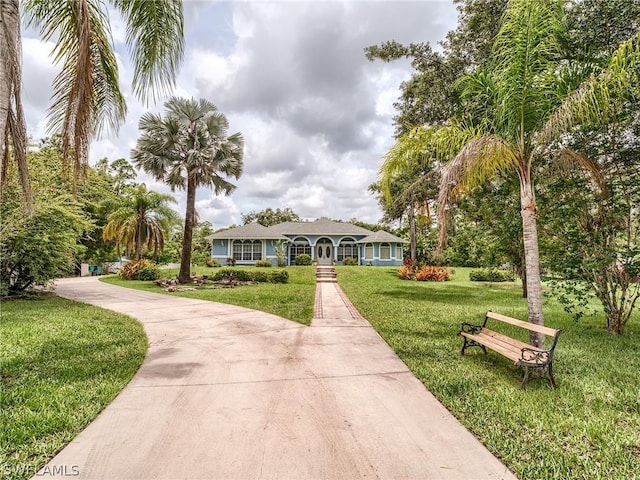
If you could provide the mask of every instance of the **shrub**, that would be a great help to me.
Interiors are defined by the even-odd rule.
[[[286,242],[280,240],[276,242],[274,248],[274,252],[276,256],[277,262],[278,267],[285,267],[287,264],[287,254],[288,248]]]
[[[217,268],[223,266],[216,260],[211,258],[207,258],[205,261],[205,264],[209,267],[215,267]]]
[[[239,281],[252,281],[251,277],[248,270],[223,268],[215,272],[212,280],[219,281],[231,277]]]
[[[427,266],[425,265],[416,272],[415,277],[417,281],[449,281],[449,272],[445,268],[437,266]]]
[[[289,274],[284,270],[279,270],[271,272],[259,271],[254,270],[236,269],[223,268],[217,271],[213,277],[213,281],[220,281],[231,277],[238,281],[245,282],[251,282],[288,283]]]
[[[269,275],[269,282],[272,283],[284,283],[282,284],[288,283],[289,276],[288,272],[284,270],[279,271],[270,272]]]
[[[309,255],[305,254],[300,254],[295,257],[295,265],[311,265],[311,258]]]
[[[150,281],[158,279],[160,276],[160,269],[156,266],[145,266],[140,268],[134,278],[135,280],[139,280]]]
[[[412,280],[416,277],[415,276],[413,268],[409,265],[403,265],[403,266],[399,268],[398,273],[399,278],[405,280]]]
[[[35,203],[33,216],[25,215],[16,200],[21,197],[6,194],[0,200],[0,296],[19,295],[29,291],[36,286],[44,286],[57,277],[68,275],[73,272],[77,258],[81,258],[85,250],[80,241],[92,227],[82,210],[66,197],[45,202]]]
[[[513,272],[508,270],[488,269],[475,269],[470,272],[469,277],[471,281],[492,282],[511,282],[515,280],[515,276]]]
[[[256,262],[256,267],[258,267],[267,268],[272,267],[272,263],[268,260],[261,260]]]
[[[160,276],[160,271],[155,262],[145,259],[143,259],[136,262],[130,262],[124,265],[120,270],[119,275],[123,278],[129,280],[157,280]]]
[[[270,281],[269,280],[268,272],[264,271],[256,271],[251,273],[251,281],[262,283],[266,283]]]
[[[351,257],[347,257],[343,259],[343,265],[348,266],[357,266],[358,264],[358,260],[355,258]]]
[[[236,259],[232,257],[227,257],[226,262],[227,262],[227,266],[235,266],[236,264]]]

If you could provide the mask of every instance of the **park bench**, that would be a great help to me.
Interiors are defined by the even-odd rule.
[[[500,354],[513,361],[515,365],[524,367],[524,375],[521,387],[525,388],[529,378],[530,370],[538,372],[541,376],[546,373],[553,388],[556,387],[552,366],[554,351],[561,331],[505,316],[494,312],[488,311],[481,326],[463,322],[458,335],[464,338],[461,354],[463,355],[467,348],[475,346],[481,347],[486,355],[488,348]],[[551,346],[548,350],[539,348],[486,328],[489,319],[523,328],[527,330],[537,332],[553,338]]]

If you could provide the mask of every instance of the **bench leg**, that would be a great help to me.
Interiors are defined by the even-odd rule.
[[[464,341],[461,351],[461,355],[464,355],[465,350],[470,347],[475,346],[481,347],[484,352],[485,356],[487,353],[487,351],[485,346],[472,340],[470,340],[465,337],[463,337]]]
[[[467,338],[465,337],[463,337],[464,342],[461,350],[461,355],[464,355],[464,353],[467,347]]]
[[[551,362],[548,366],[548,372],[549,380],[553,389],[557,388],[557,386],[553,375],[552,364]]]
[[[550,364],[538,375],[536,375],[536,378],[542,377],[544,374],[544,370],[546,370],[547,375],[552,388],[558,388],[553,375],[552,364]],[[522,384],[522,388],[526,390],[526,385],[530,378],[530,374],[529,367],[524,366],[524,374]],[[540,368],[536,368],[536,371],[540,370]]]
[[[522,388],[525,389],[526,389],[526,385],[528,381],[529,377],[529,368],[525,366],[524,369],[524,375],[522,383]]]

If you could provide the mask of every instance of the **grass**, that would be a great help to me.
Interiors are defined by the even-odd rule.
[[[0,478],[15,480],[33,477],[40,467],[78,434],[126,385],[142,363],[147,349],[147,341],[142,326],[132,318],[94,307],[51,296],[43,296],[26,299],[2,301],[0,316],[0,426]]]
[[[416,375],[442,403],[521,479],[561,478],[566,479],[639,479],[640,475],[640,316],[637,311],[627,326],[624,337],[607,334],[604,316],[586,318],[577,323],[555,302],[547,301],[544,308],[546,325],[562,329],[554,361],[554,370],[559,389],[552,390],[547,381],[537,379],[530,382],[525,391],[521,389],[522,370],[493,351],[486,356],[478,349],[471,349],[464,357],[460,355],[461,338],[456,336],[461,321],[481,322],[487,309],[526,320],[527,307],[517,284],[486,284],[468,281],[468,269],[457,269],[453,281],[443,283],[401,281],[397,277],[395,268],[337,267],[339,283],[349,298]]]
[[[285,268],[289,275],[289,282],[285,284],[278,284],[262,283],[254,285],[243,285],[232,288],[212,289],[198,289],[194,291],[174,292],[166,292],[161,288],[148,281],[125,280],[117,276],[102,277],[102,281],[115,285],[171,295],[225,303],[259,310],[277,315],[284,318],[304,324],[309,325],[313,317],[315,292],[315,267],[309,266],[297,266]],[[212,276],[215,272],[216,268],[198,267],[193,273]],[[163,277],[176,277],[178,270],[162,270]],[[251,268],[235,266],[235,269]],[[262,268],[258,270],[276,270]]]

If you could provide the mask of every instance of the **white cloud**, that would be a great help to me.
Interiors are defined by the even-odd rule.
[[[241,131],[245,139],[244,173],[231,197],[216,197],[204,187],[198,191],[197,208],[201,219],[211,221],[216,228],[241,221],[240,214],[267,208],[291,208],[304,218],[324,216],[346,220],[354,217],[374,223],[381,215],[375,199],[366,189],[374,181],[383,156],[393,141],[393,102],[397,99],[399,84],[411,74],[408,62],[368,62],[362,50],[367,46],[394,39],[402,43],[430,42],[435,48],[447,31],[455,27],[456,13],[452,0],[432,1],[335,1],[315,2],[281,1],[185,2],[185,22],[186,44],[185,59],[174,94],[186,97],[204,97],[215,103],[229,119],[231,132]],[[161,111],[164,98],[147,107],[132,97],[130,90],[132,71],[124,44],[124,23],[111,11],[113,35],[119,59],[123,91],[128,101],[129,114],[118,135],[108,135],[92,144],[91,159],[129,157],[138,135],[137,126],[140,117],[146,110]],[[23,44],[25,59],[25,101],[30,133],[37,137],[43,135],[44,118],[51,92],[50,86],[56,72],[48,56],[51,47],[33,38],[25,38]],[[158,191],[169,192],[167,188],[140,172],[139,179]],[[184,215],[184,192],[175,192],[179,213]]]

